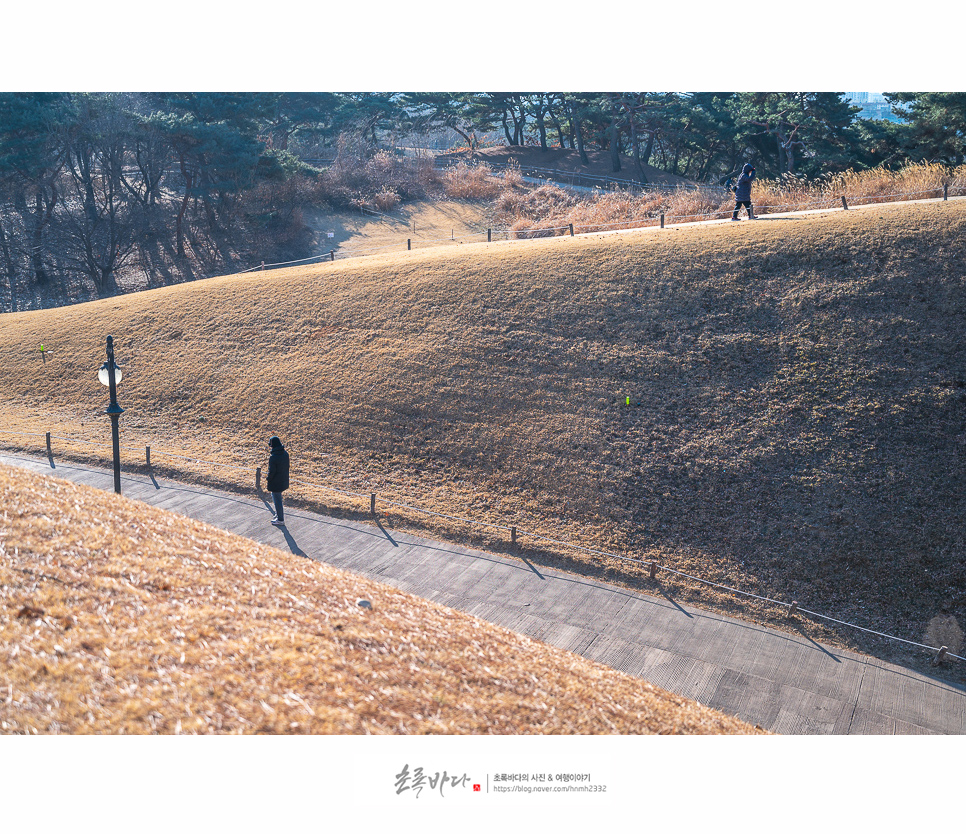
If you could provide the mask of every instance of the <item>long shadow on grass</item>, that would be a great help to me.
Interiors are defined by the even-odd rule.
[[[163,490],[211,497],[220,502],[231,502],[249,507],[253,507],[253,502],[248,499],[233,496],[227,493],[168,482],[160,484],[152,472],[147,476],[156,493]],[[383,538],[378,534],[363,527],[353,527],[319,515],[303,515],[290,511],[286,514],[332,527],[339,527],[366,535]],[[106,484],[111,477],[110,471],[105,469],[85,466],[74,463],[66,464],[61,463],[61,470],[65,473],[72,471],[89,473],[103,477],[105,481],[104,490],[109,489]],[[137,486],[146,486],[146,482],[138,476],[122,473],[121,482]],[[26,464],[39,464],[38,459],[5,452],[0,452],[4,457],[20,461]],[[273,506],[266,500],[264,490],[259,498],[268,511],[273,511]],[[70,479],[67,474],[61,476]]]
[[[424,540],[410,541],[401,538],[402,543],[420,548],[488,562],[515,570],[521,570],[535,574],[543,581],[552,580],[585,586],[664,608],[670,608],[656,596],[643,592],[637,593],[570,575],[559,574],[544,576],[523,556],[502,558],[475,551],[460,550]],[[750,632],[766,632],[774,637],[801,645],[801,640],[798,635],[787,634],[777,630],[706,611],[687,612],[663,587],[656,591],[678,612],[688,617],[726,622],[731,626]],[[966,687],[919,671],[907,675],[897,671],[895,662],[889,662],[891,672],[919,681],[924,681],[933,686],[966,691]],[[323,516],[299,512],[290,514],[300,519],[330,526],[343,527],[357,532],[382,538],[380,534],[367,531],[363,526],[357,527],[337,523]],[[212,497],[221,501],[230,501],[251,506],[251,501],[216,492],[168,484],[167,489]],[[811,646],[839,663],[841,659],[836,654],[804,634],[799,625],[795,629]],[[283,530],[287,544],[294,554],[309,558],[286,528],[278,528]],[[109,473],[102,469],[93,469],[72,464],[64,469],[100,474],[109,479]],[[3,452],[5,458],[37,464],[39,460]],[[141,485],[145,482],[125,475],[122,480]]]

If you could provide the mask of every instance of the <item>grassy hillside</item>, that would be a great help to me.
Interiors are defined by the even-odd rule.
[[[345,210],[340,211],[320,208],[305,212],[307,222],[316,233],[318,251],[324,252],[334,249],[338,257],[347,256],[370,255],[381,250],[408,251],[408,245],[413,249],[459,242],[466,236],[479,240],[484,235],[492,209],[482,202],[439,199],[400,205],[378,216]]]
[[[582,733],[756,733],[751,726],[585,659],[359,577],[234,536],[183,517],[85,487],[3,466],[0,470],[0,498],[5,514],[0,527],[0,733]]]
[[[364,512],[369,492],[441,513],[491,522],[635,556],[918,642],[938,614],[966,617],[966,354],[965,203],[890,206],[698,228],[641,231],[414,251],[200,282],[62,309],[0,317],[0,365],[7,371],[0,401],[0,427],[106,440],[105,393],[94,378],[112,332],[126,374],[121,389],[125,445],[264,466],[268,435],[280,434],[293,454],[296,478],[364,495],[358,499],[300,485],[301,496],[329,509]],[[635,566],[520,536],[527,556],[657,590]],[[503,548],[509,535],[397,508],[386,510],[390,521]],[[680,598],[781,624],[785,613],[673,579]],[[808,633],[906,662],[917,659],[908,650],[826,622]],[[249,487],[253,473],[207,467],[210,478]],[[183,459],[154,457],[173,470],[199,469]],[[37,349],[41,341],[52,351],[44,365]]]

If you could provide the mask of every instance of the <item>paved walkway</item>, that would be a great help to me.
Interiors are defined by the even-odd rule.
[[[240,496],[133,474],[122,474],[122,492],[127,497],[168,509],[272,546],[347,569],[590,658],[780,734],[966,734],[966,690],[895,665],[821,645],[802,635],[790,634],[678,604],[672,598],[639,594],[600,582],[529,565],[524,561],[397,533],[363,523],[338,520],[300,510],[286,511],[287,530],[270,526],[269,496]],[[0,452],[0,462],[112,491],[112,472],[75,464]]]

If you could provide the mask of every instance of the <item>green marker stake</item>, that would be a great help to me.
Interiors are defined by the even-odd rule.
[[[45,347],[42,343],[40,346],[40,350],[44,364],[46,363],[45,348]]]
[[[626,405],[630,406],[630,398],[628,395],[626,398]]]

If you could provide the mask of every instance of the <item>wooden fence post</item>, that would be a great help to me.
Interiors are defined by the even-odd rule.
[[[788,616],[791,617],[795,616],[798,610],[798,605],[797,601],[793,601],[790,607],[788,612]]]
[[[411,238],[409,239],[407,239],[407,249],[410,250],[411,250]]]
[[[334,249],[332,250],[330,250],[330,260],[334,262],[335,258],[335,254]]]
[[[375,517],[376,514],[376,493],[370,493],[370,514]]]
[[[510,531],[511,529],[511,547],[515,548],[517,543],[517,529],[515,526],[511,526]]]
[[[841,200],[843,207],[844,210],[848,210],[848,206],[845,195],[841,195]]]
[[[48,430],[46,433],[46,446],[48,457],[52,457],[51,434]]]
[[[261,492],[261,467],[256,467],[256,473],[255,480],[256,492]]]
[[[948,650],[947,646],[942,646],[933,660],[932,663],[933,666],[938,666],[942,661],[944,657]]]
[[[150,446],[146,446],[145,450],[146,456],[146,466],[151,469],[151,451]]]
[[[945,201],[948,200],[948,184],[944,184],[943,188],[944,192],[943,200]]]
[[[491,229],[487,229],[487,241],[488,243],[491,242]]]
[[[573,223],[570,223],[569,226],[570,236],[574,237],[574,227]]]
[[[649,576],[652,580],[656,577],[657,567],[657,563],[653,561],[650,564]]]
[[[665,214],[662,212],[660,215],[660,228],[665,228]]]

